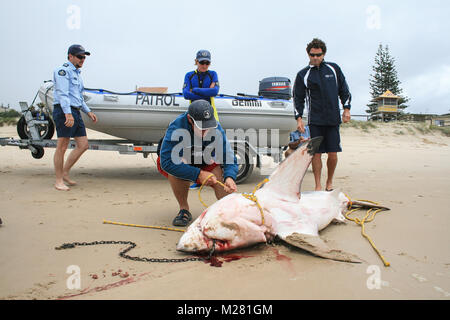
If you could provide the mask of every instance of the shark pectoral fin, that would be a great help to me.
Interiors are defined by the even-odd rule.
[[[315,255],[323,258],[346,262],[356,263],[360,263],[363,261],[354,255],[343,251],[342,250],[330,248],[319,236],[305,235],[307,234],[292,233],[291,235],[281,238],[289,244],[307,251]]]

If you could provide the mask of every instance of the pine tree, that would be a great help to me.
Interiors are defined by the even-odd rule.
[[[389,90],[394,94],[401,97],[399,101],[399,110],[400,112],[408,107],[405,103],[409,101],[408,97],[402,95],[403,90],[400,88],[401,83],[398,78],[395,66],[395,59],[389,55],[389,48],[387,45],[383,48],[383,44],[380,44],[375,57],[375,62],[372,68],[374,73],[370,75],[369,83],[370,85],[370,94],[373,99],[381,95]],[[370,114],[377,111],[377,103],[373,101],[366,105],[369,109],[365,111]]]

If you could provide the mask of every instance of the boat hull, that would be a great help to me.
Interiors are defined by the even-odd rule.
[[[85,100],[90,109],[97,115],[99,121],[95,124],[82,112],[82,116],[87,128],[114,136],[142,143],[157,143],[163,137],[168,126],[176,117],[186,111],[190,102],[180,94],[166,95],[148,95],[135,93],[125,94],[114,94],[100,90],[85,90],[84,94]],[[284,146],[289,143],[289,133],[296,129],[296,124],[292,102],[287,100],[257,99],[243,99],[239,97],[219,96],[214,99],[220,122],[230,140],[247,140],[256,147],[273,147]],[[39,95],[42,102],[47,105],[49,109],[53,112],[53,91],[51,83],[46,83],[39,89]]]

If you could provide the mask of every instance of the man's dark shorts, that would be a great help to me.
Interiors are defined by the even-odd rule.
[[[71,112],[74,119],[74,124],[72,127],[68,127],[64,124],[66,120],[65,115],[60,105],[54,105],[53,116],[53,120],[55,124],[56,129],[58,138],[65,137],[71,138],[72,137],[79,137],[86,136],[86,131],[84,123],[82,119],[80,110],[76,108],[72,107]]]
[[[309,125],[311,138],[322,136],[323,138],[322,142],[319,148],[318,153],[340,152],[342,151],[340,139],[339,126],[325,126]]]

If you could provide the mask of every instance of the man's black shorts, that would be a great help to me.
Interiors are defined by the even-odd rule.
[[[60,105],[54,105],[53,116],[53,120],[55,124],[56,129],[58,138],[63,137],[69,137],[67,138],[75,137],[79,137],[86,136],[86,131],[84,123],[82,119],[80,110],[76,108],[72,107],[71,112],[74,119],[74,124],[72,127],[68,127],[64,124],[66,120],[65,115]]]
[[[325,126],[309,125],[310,132],[311,138],[322,136],[323,138],[322,142],[317,153],[341,152],[342,151],[340,139],[339,126]]]

